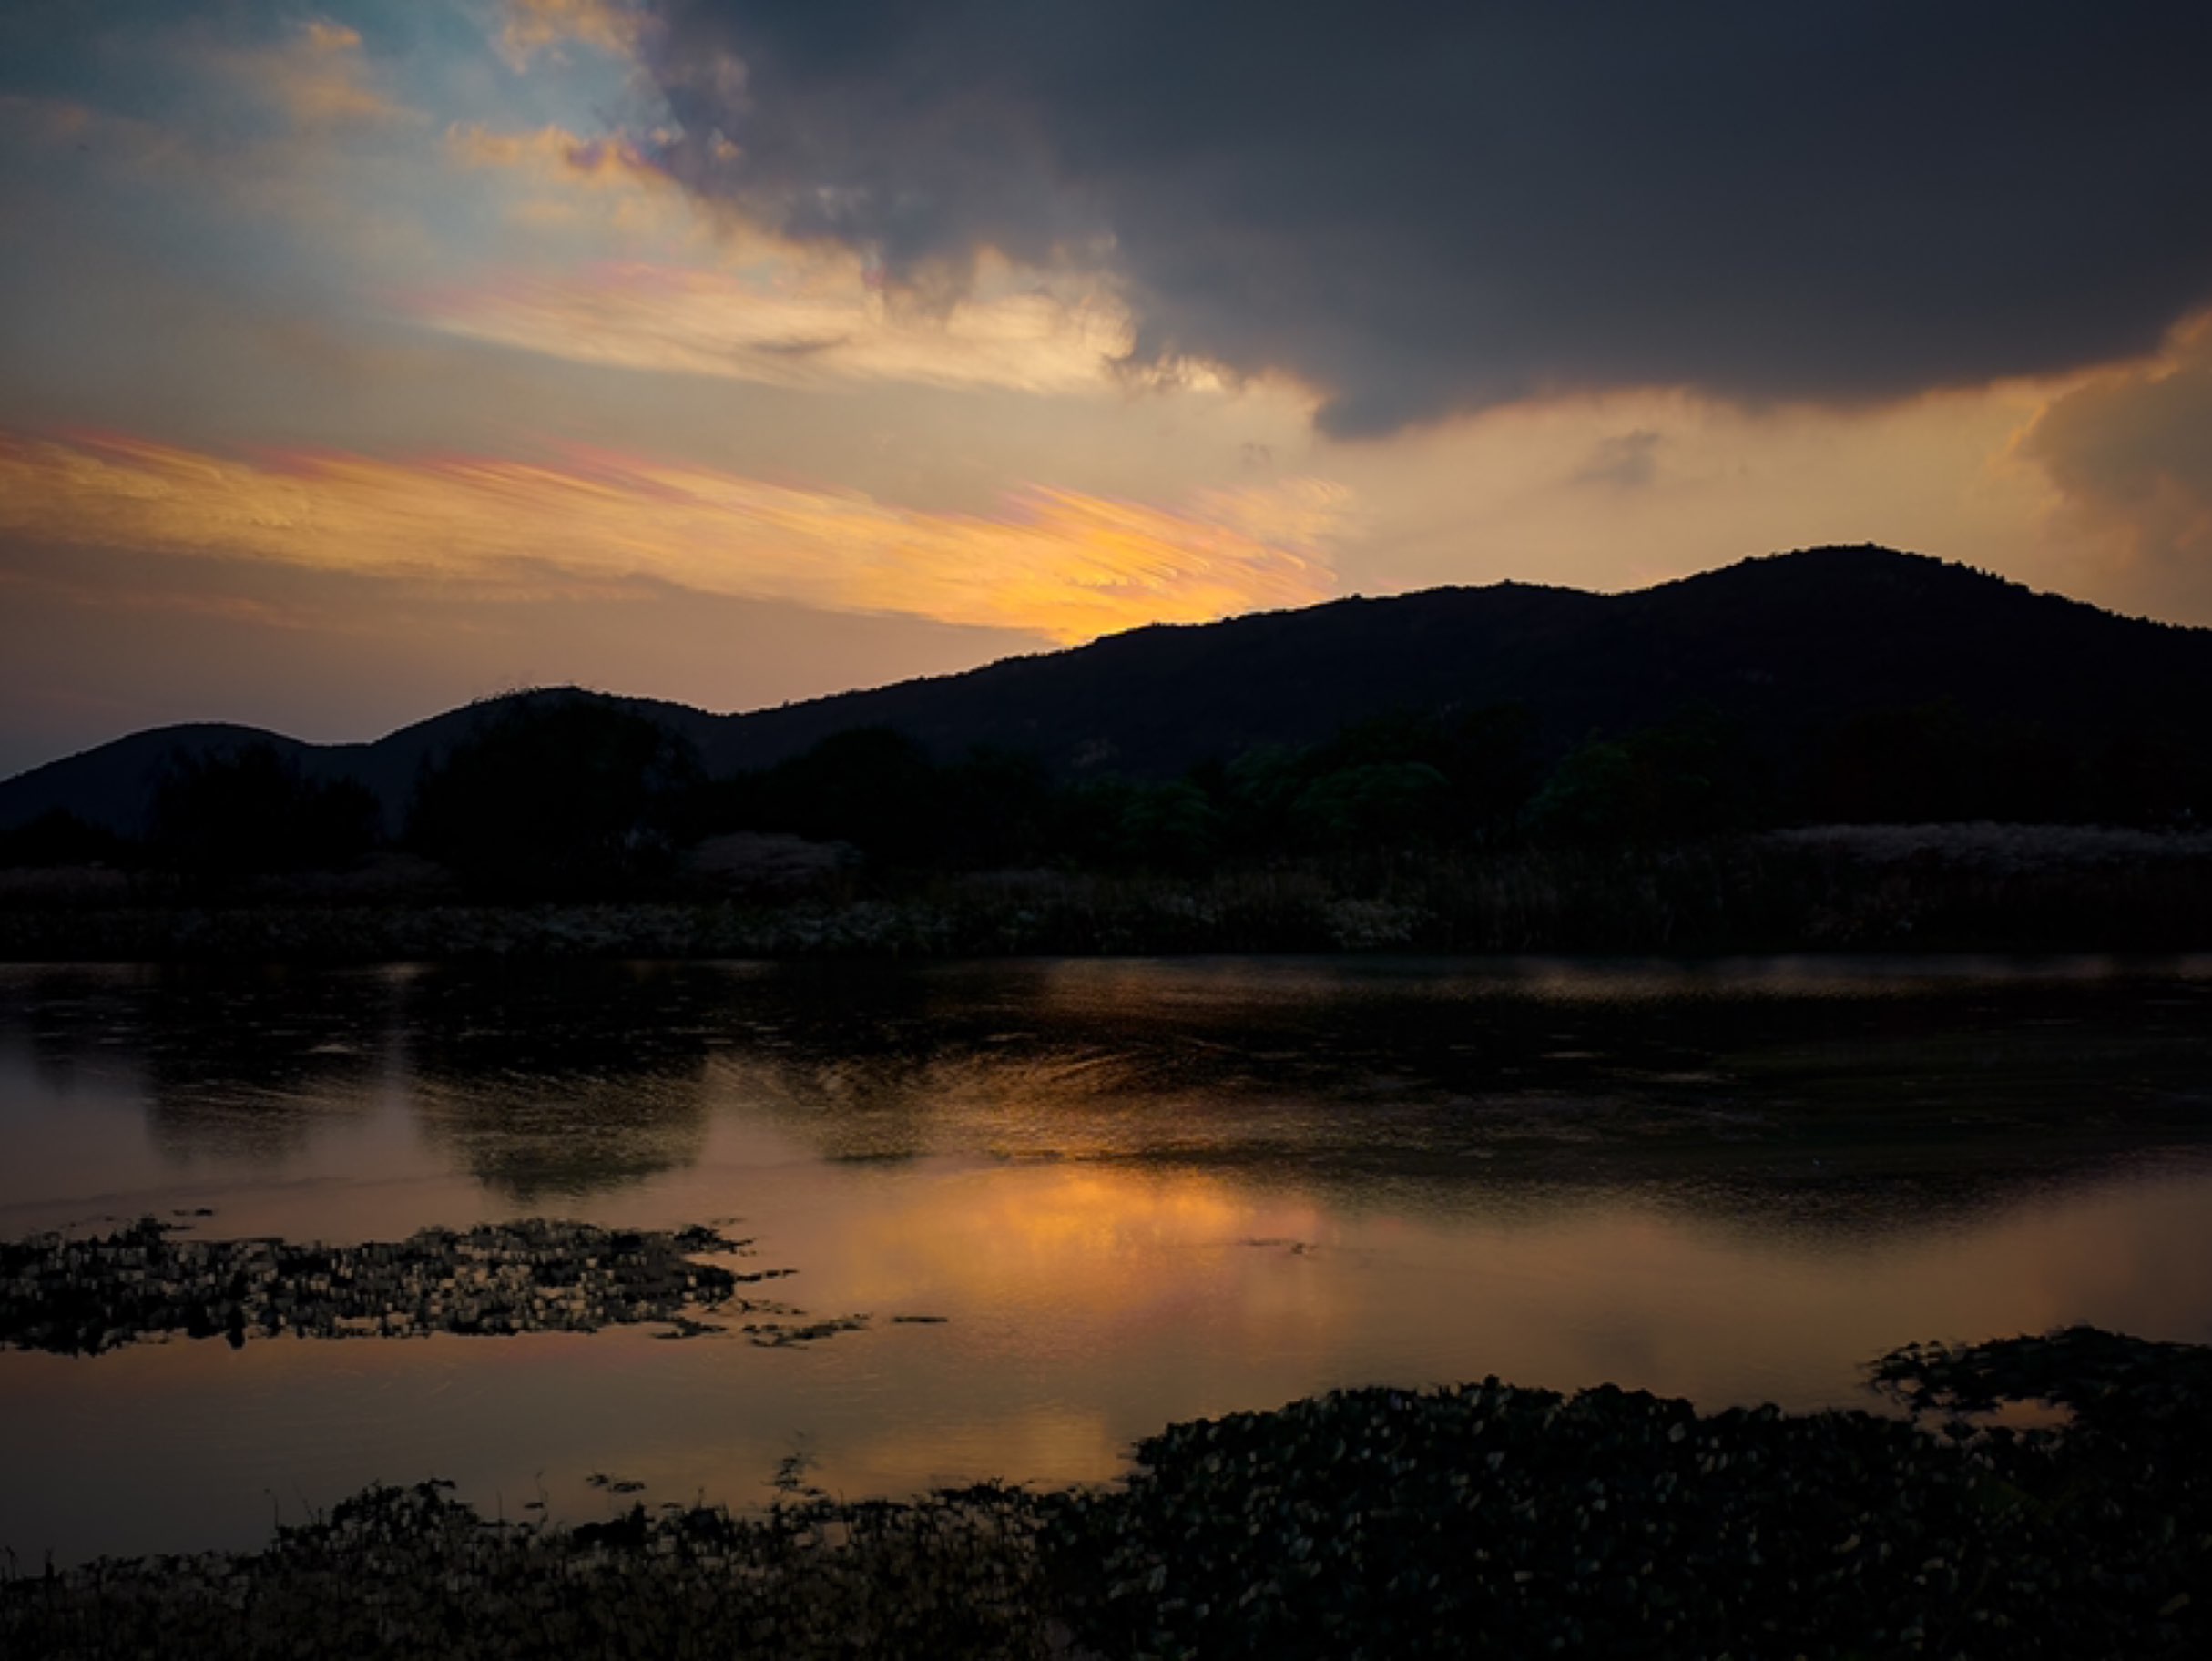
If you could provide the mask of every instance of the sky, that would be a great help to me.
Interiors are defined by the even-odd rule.
[[[2212,625],[2211,9],[2199,5],[1880,4],[1162,4],[1157,0],[9,0],[0,26],[0,777],[149,725],[219,718],[323,740],[369,738],[478,696],[566,682],[739,710],[1054,648],[1137,626],[1504,578],[1617,591],[1795,546],[1872,542],[1952,558],[2128,613]]]

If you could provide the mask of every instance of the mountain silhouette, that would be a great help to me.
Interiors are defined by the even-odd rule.
[[[2212,631],[2125,617],[1935,558],[1862,545],[1768,555],[1639,591],[1611,596],[1514,582],[1334,603],[1208,624],[1146,627],[1069,650],[1009,659],[971,671],[730,716],[644,698],[605,699],[678,732],[711,776],[773,765],[845,730],[889,727],[945,760],[984,746],[1036,757],[1055,778],[1163,779],[1266,745],[1313,744],[1356,722],[1399,711],[1463,712],[1515,702],[1533,715],[1538,751],[1554,759],[1586,739],[1649,728],[1692,709],[1719,717],[1756,752],[1779,759],[1881,711],[1942,708],[1974,730],[2031,730],[2083,755],[2131,748],[2212,759]],[[422,770],[521,701],[606,697],[569,689],[521,693],[450,711],[370,743],[317,746],[239,726],[181,725],[137,733],[0,783],[0,830],[60,809],[123,835],[141,832],[158,780],[179,761],[268,743],[311,780],[354,780],[374,793],[395,830]]]
[[[372,742],[315,744],[257,728],[227,723],[189,723],[143,730],[0,781],[0,830],[22,825],[55,810],[71,812],[89,824],[124,835],[142,834],[160,780],[185,761],[235,756],[264,745],[311,782],[354,781],[367,788],[383,808],[387,829],[397,831],[419,778],[469,738],[518,709],[585,698],[644,715],[702,749],[735,717],[717,715],[678,703],[564,688],[529,689],[473,703],[409,725]]]

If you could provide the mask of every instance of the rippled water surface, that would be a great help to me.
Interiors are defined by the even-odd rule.
[[[657,1228],[728,1219],[811,1317],[869,1316],[865,1328],[783,1350],[634,1330],[509,1338],[161,1342],[87,1357],[0,1352],[0,1540],[24,1561],[247,1543],[370,1482],[448,1476],[484,1507],[591,1519],[621,1503],[593,1475],[644,1483],[640,1500],[761,1502],[783,1461],[848,1497],[986,1476],[1051,1483],[1111,1478],[1133,1440],[1171,1420],[1271,1405],[1335,1385],[1484,1376],[1569,1389],[1605,1381],[1723,1403],[1861,1404],[1863,1362],[1909,1340],[1983,1338],[2084,1320],[2158,1337],[2212,1340],[2212,961],[2173,963],[1789,961],[1724,964],[1045,962],[908,969],[672,964],[266,972],[0,968],[0,1235],[185,1213],[199,1234],[351,1241],[526,1216]]]

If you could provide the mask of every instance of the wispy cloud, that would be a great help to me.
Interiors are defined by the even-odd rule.
[[[393,459],[333,452],[232,459],[116,434],[60,438],[0,438],[0,535],[488,585],[576,586],[645,577],[717,596],[789,600],[832,610],[888,613],[1026,631],[1069,643],[1154,621],[1193,621],[1327,598],[1335,586],[1328,552],[1351,507],[1342,488],[1311,478],[1199,493],[1177,508],[1035,486],[1010,494],[994,514],[908,510],[854,492],[795,488],[694,464],[574,448],[544,464],[471,455]]]
[[[274,38],[248,44],[215,39],[183,25],[169,34],[137,36],[117,52],[130,64],[158,62],[168,77],[164,99],[154,109],[102,103],[95,87],[83,96],[57,92],[0,94],[0,107],[25,138],[46,143],[83,143],[162,135],[169,146],[190,143],[198,155],[231,157],[268,137],[266,131],[241,130],[232,117],[242,108],[280,117],[288,138],[330,134],[343,127],[419,122],[421,114],[386,91],[356,29],[317,19]]]
[[[0,94],[0,139],[9,144],[18,168],[31,163],[35,152],[40,164],[48,164],[54,155],[73,152],[105,166],[139,167],[174,160],[189,149],[181,134],[147,119],[103,109],[74,97],[36,94]]]
[[[392,234],[390,209],[395,185],[423,175],[413,152],[436,131],[423,113],[392,95],[356,30],[327,22],[311,22],[272,37],[240,42],[182,23],[129,36],[113,47],[123,80],[158,76],[162,95],[148,98],[99,84],[0,95],[0,141],[23,153],[5,187],[45,195],[42,209],[117,240],[175,239],[174,221],[190,214],[229,213],[312,232],[318,255],[343,262]],[[148,275],[192,265],[203,248],[171,248]],[[159,210],[148,216],[145,199],[118,199],[117,192],[159,192]]]
[[[423,318],[444,332],[576,361],[802,387],[877,380],[1056,393],[1109,390],[1118,385],[1115,364],[1130,344],[1126,313],[1108,298],[1009,284],[977,291],[941,312],[907,307],[865,282],[857,270],[820,272],[778,263],[743,274],[626,263],[555,277],[528,278],[426,299]]]
[[[327,135],[347,128],[420,121],[420,113],[391,96],[382,86],[364,49],[362,35],[352,27],[325,20],[310,20],[275,42],[248,46],[209,46],[198,48],[209,76],[240,99],[275,107],[296,133]]]
[[[1026,269],[986,250],[941,294],[892,282],[860,255],[835,244],[806,243],[765,229],[734,209],[698,202],[668,176],[657,156],[671,136],[656,130],[587,138],[556,125],[518,132],[459,122],[446,132],[447,156],[463,168],[500,170],[524,187],[509,212],[534,224],[588,223],[626,234],[647,255],[487,281],[422,296],[416,314],[443,332],[578,362],[809,388],[886,381],[963,388],[988,387],[1049,394],[1126,392],[1132,384],[1133,320],[1124,301],[1097,276]],[[1199,363],[1153,364],[1140,380],[1191,390],[1220,390],[1221,378]]]
[[[499,38],[502,51],[512,66],[521,70],[539,53],[576,42],[617,56],[630,56],[636,48],[642,20],[637,9],[618,0],[503,0],[504,19]]]
[[[375,124],[408,118],[415,114],[374,86],[363,54],[362,36],[352,28],[324,21],[311,21],[303,25],[286,45],[240,58],[250,79],[280,102],[297,127],[324,129],[364,123]]]

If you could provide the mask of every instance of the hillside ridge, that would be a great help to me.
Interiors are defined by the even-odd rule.
[[[375,793],[395,830],[416,779],[463,738],[516,706],[550,698],[604,698],[680,732],[713,775],[775,764],[854,727],[897,728],[944,759],[981,746],[1035,754],[1055,775],[1164,778],[1264,745],[1310,745],[1358,720],[1402,710],[1464,711],[1513,701],[1531,709],[1544,749],[1555,755],[1589,736],[1655,724],[1693,707],[1720,713],[1772,751],[1866,711],[1947,704],[1982,719],[2194,746],[2212,744],[2212,630],[2129,617],[1951,561],[1862,545],[1763,555],[1640,589],[1607,594],[1519,580],[1332,601],[1203,624],[1151,624],[1065,650],[1013,657],[971,669],[734,714],[575,688],[530,689],[449,709],[370,740],[321,745],[230,722],[181,723],[142,730],[0,781],[0,830],[59,809],[126,834],[139,830],[158,779],[181,759],[268,743],[311,779],[354,779]]]

